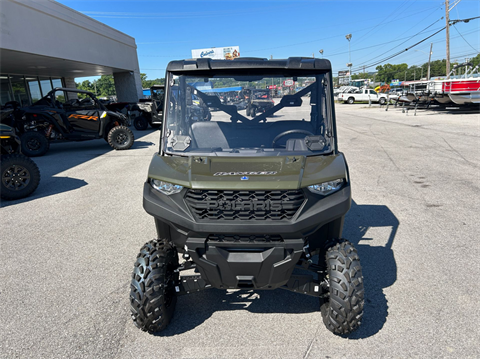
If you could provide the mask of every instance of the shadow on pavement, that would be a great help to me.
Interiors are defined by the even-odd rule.
[[[358,250],[363,270],[365,289],[365,312],[363,321],[359,329],[347,337],[351,339],[357,339],[370,337],[381,330],[388,315],[388,304],[382,289],[389,287],[396,281],[397,272],[392,246],[399,225],[399,221],[386,205],[358,205],[352,200],[352,206],[345,221],[344,237],[351,241]],[[223,290],[212,289],[179,297],[174,317],[167,329],[156,335],[161,336],[172,336],[189,331],[200,325],[217,311],[247,310],[253,313],[279,313],[294,314],[315,313],[321,323],[319,303],[317,298],[280,289],[272,291],[263,291],[241,290],[227,292]]]
[[[32,158],[38,166],[40,170],[41,178],[39,186],[33,194],[23,199],[10,201],[0,201],[0,207],[6,207],[44,197],[78,189],[89,184],[85,180],[76,178],[57,176],[61,173],[105,154],[113,150],[103,139],[79,142],[66,142],[52,143],[49,150],[44,156]],[[153,129],[145,131],[136,131],[132,126],[131,128],[135,136],[135,141],[133,145],[127,152],[150,147],[154,144],[149,141],[142,141],[141,138],[155,131]]]
[[[365,300],[364,315],[362,323],[358,330],[349,335],[349,339],[359,339],[369,337],[379,332],[385,323],[388,315],[388,301],[382,289],[389,287],[394,284],[397,278],[397,268],[392,247],[400,222],[387,206],[379,205],[358,205],[352,200],[352,206],[346,217],[343,236],[355,245],[359,254],[363,272],[365,291]]]

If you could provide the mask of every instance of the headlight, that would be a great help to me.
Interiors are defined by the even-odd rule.
[[[183,186],[177,185],[175,185],[170,183],[155,179],[150,179],[150,183],[153,188],[162,193],[166,195],[170,195],[178,193],[183,189]]]
[[[308,186],[308,188],[311,192],[323,195],[328,195],[333,193],[339,190],[343,185],[345,181],[344,179],[338,179],[336,180],[330,181],[319,184]]]

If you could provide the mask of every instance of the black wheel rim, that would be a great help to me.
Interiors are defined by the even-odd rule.
[[[35,151],[40,149],[41,145],[40,141],[37,139],[33,138],[27,141],[27,147],[31,150]]]
[[[116,143],[120,145],[125,145],[128,141],[128,136],[124,133],[119,133],[116,137]]]
[[[18,165],[13,165],[8,168],[2,173],[2,184],[8,189],[17,191],[26,188],[30,182],[30,174],[28,170],[24,166]]]

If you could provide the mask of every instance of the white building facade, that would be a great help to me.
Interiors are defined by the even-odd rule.
[[[42,97],[54,87],[75,87],[74,78],[92,76],[113,75],[118,101],[135,102],[143,96],[135,39],[106,25],[52,0],[0,0],[0,101],[2,105],[10,101],[16,101],[25,106]]]

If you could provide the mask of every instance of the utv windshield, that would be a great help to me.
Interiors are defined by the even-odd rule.
[[[334,141],[332,137],[331,102],[328,78],[325,74],[312,75],[308,77],[260,76],[230,76],[195,77],[189,74],[177,75],[170,73],[168,79],[166,120],[162,137],[164,152],[174,155],[253,156],[316,155],[331,152]]]

